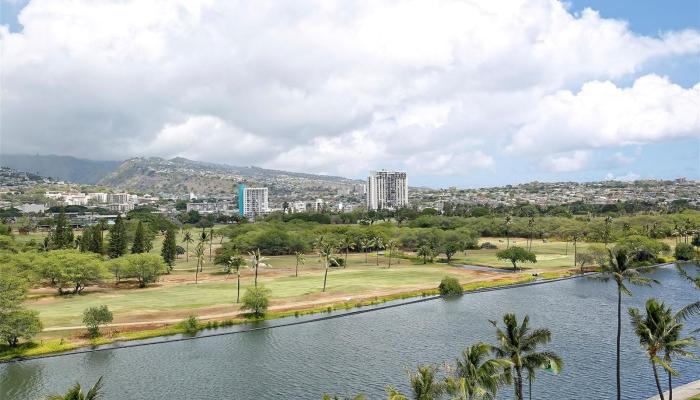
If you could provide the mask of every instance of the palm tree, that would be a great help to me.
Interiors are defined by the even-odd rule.
[[[212,259],[212,247],[214,235],[215,235],[213,227],[211,227],[209,233],[209,260],[211,263]]]
[[[199,242],[204,248],[204,244],[209,240],[209,236],[205,230],[203,227],[199,237]],[[200,272],[202,272],[203,264],[203,262],[201,266],[200,264]]]
[[[87,393],[83,393],[81,386],[78,382],[63,395],[55,395],[48,397],[48,400],[95,400],[99,398],[101,393],[102,387],[102,377],[100,377],[94,385],[90,389]]]
[[[693,264],[676,264],[676,268],[678,272],[682,277],[690,282],[695,285],[696,288],[700,290],[700,275],[697,275],[693,276],[689,273],[686,271],[685,267]],[[700,271],[700,267],[698,270]],[[696,268],[698,268],[697,265]]]
[[[186,262],[190,261],[189,260],[189,244],[194,242],[194,238],[193,240],[191,233],[189,231],[185,231],[183,238],[183,242],[186,244]]]
[[[257,289],[258,273],[258,267],[265,267],[270,266],[262,261],[264,261],[267,259],[261,255],[259,248],[251,252],[249,252],[250,258],[251,267],[255,269],[255,286]]]
[[[613,219],[611,216],[607,216],[604,220],[604,241],[605,247],[607,247],[610,240],[611,232],[611,226]]]
[[[342,239],[340,243],[341,247],[345,250],[344,268],[347,266],[348,254],[350,249],[354,249],[356,245],[353,241],[351,236],[347,235],[342,237]]]
[[[417,373],[409,372],[408,374],[414,400],[436,400],[440,398],[447,388],[446,384],[436,379],[436,375],[438,371],[437,367],[433,365],[423,365],[418,367]],[[402,394],[395,388],[390,386],[386,388],[389,400],[408,400],[408,397]]]
[[[607,282],[612,279],[616,283],[617,293],[617,323],[616,346],[616,392],[617,400],[621,400],[620,352],[621,331],[622,317],[622,294],[632,295],[631,291],[625,286],[625,282],[635,285],[642,285],[649,286],[656,281],[647,278],[641,277],[639,271],[631,267],[631,259],[626,250],[621,248],[614,251],[608,249],[609,259],[608,265],[603,265],[600,275],[592,278]]]
[[[511,366],[511,362],[505,359],[487,359],[492,350],[492,346],[485,343],[476,343],[463,351],[462,359],[457,359],[455,375],[455,379],[451,379],[448,384],[448,391],[452,394],[457,394],[460,399],[468,400],[479,399],[494,399],[499,387],[507,382],[505,375],[503,371]]]
[[[299,265],[304,266],[306,260],[303,253],[298,251],[294,253],[296,258],[295,275],[295,277],[298,277],[298,271]]]
[[[361,238],[358,243],[358,244],[362,250],[365,255],[365,264],[368,263],[368,254],[366,250],[371,246],[371,240],[366,238]]]
[[[331,265],[338,265],[338,261],[334,255],[335,249],[333,243],[329,240],[324,237],[325,236],[320,236],[316,242],[316,247],[318,251],[319,256],[324,264],[325,271],[324,276],[324,280],[322,292],[325,292],[326,288],[328,271]]]
[[[530,216],[529,220],[528,221],[529,239],[528,246],[528,251],[531,251],[533,236],[535,221],[534,216]]]
[[[505,232],[507,240],[507,248],[509,248],[509,228],[512,223],[512,216],[508,215],[507,214],[504,220],[504,224]]]
[[[377,236],[372,239],[372,247],[374,247],[376,251],[376,264],[378,267],[379,263],[379,250],[383,248],[384,244],[382,238],[378,236]]]
[[[195,258],[196,256],[197,262],[195,272],[196,272],[195,277],[195,283],[198,283],[198,272],[202,271],[203,266],[204,262],[204,255],[205,253],[204,246],[203,242],[199,242],[195,248],[194,252]]]
[[[245,262],[242,256],[236,252],[226,261],[227,273],[230,273],[231,269],[235,267],[236,271],[237,279],[237,298],[236,303],[239,303],[240,299],[240,267],[245,265]]]
[[[388,257],[389,255],[388,264],[388,268],[390,268],[393,255],[396,250],[398,246],[397,241],[393,239],[390,239],[387,243],[386,248],[388,251]]]
[[[498,358],[510,360],[510,366],[505,371],[506,379],[513,381],[516,400],[523,400],[523,370],[529,373],[532,378],[536,369],[547,368],[557,372],[561,369],[563,363],[560,357],[555,353],[548,351],[537,352],[537,347],[549,343],[551,339],[551,333],[549,329],[538,329],[532,330],[529,326],[529,318],[526,314],[520,326],[515,315],[510,313],[503,316],[503,322],[506,330],[500,330],[496,321],[490,321],[496,328],[498,344],[491,349]]]
[[[657,363],[668,373],[669,399],[672,399],[672,375],[677,375],[670,365],[672,358],[678,356],[690,358],[696,357],[685,349],[695,345],[695,339],[691,337],[684,338],[680,337],[683,327],[682,321],[688,315],[700,311],[700,302],[689,305],[674,315],[670,308],[653,298],[649,298],[645,305],[646,315],[642,316],[638,308],[630,308],[628,311],[632,321],[632,326],[640,340],[640,344],[645,350],[650,361],[657,389],[660,399],[664,400],[664,395],[657,370]],[[663,354],[663,358],[659,357]]]

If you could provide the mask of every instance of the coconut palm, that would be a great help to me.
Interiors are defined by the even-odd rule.
[[[357,244],[353,241],[351,236],[347,235],[346,235],[341,239],[340,246],[341,248],[345,250],[345,257],[343,266],[344,268],[347,266],[349,250],[354,249],[356,245]]]
[[[185,231],[183,238],[183,243],[187,244],[186,245],[186,253],[185,251],[186,257],[186,262],[190,261],[189,260],[189,244],[194,242],[194,238],[193,240],[191,233],[189,231]]]
[[[535,224],[535,220],[534,216],[530,216],[528,222],[529,239],[528,244],[528,251],[531,251],[533,236],[534,228]]]
[[[198,272],[202,271],[204,260],[205,251],[203,242],[199,242],[195,248],[194,252],[197,262],[195,270],[195,283],[198,283]]]
[[[433,365],[420,365],[415,373],[409,371],[409,380],[413,396],[412,398],[416,400],[435,400],[440,398],[445,392],[447,388],[446,384],[437,379],[438,368]],[[402,394],[395,388],[390,386],[386,388],[389,400],[408,400],[408,397]]]
[[[493,347],[485,343],[477,343],[463,350],[462,359],[457,359],[455,377],[448,381],[448,392],[453,395],[457,395],[461,399],[467,400],[482,399],[495,399],[498,388],[507,382],[505,375],[503,371],[511,366],[511,362],[506,359],[488,359]]]
[[[90,389],[87,393],[83,393],[81,386],[78,382],[63,395],[54,395],[47,398],[49,400],[95,400],[101,398],[102,382],[102,377],[100,377],[94,385]]]
[[[504,226],[507,242],[507,248],[509,248],[509,230],[510,226],[512,223],[512,216],[508,215],[506,215],[504,219]]]
[[[296,252],[295,253],[296,260],[295,273],[295,277],[298,277],[298,271],[299,265],[304,266],[306,260],[303,253],[298,251]]]
[[[371,246],[375,248],[376,252],[376,264],[378,267],[379,263],[379,250],[383,248],[384,248],[384,243],[381,237],[377,236],[372,239],[372,242]]]
[[[209,260],[211,263],[212,259],[212,249],[213,241],[215,234],[213,227],[211,227],[209,233]]]
[[[206,243],[206,242],[210,240],[209,234],[206,232],[204,228],[202,228],[202,231],[199,236],[199,244],[203,245],[202,246],[203,248]],[[202,272],[202,265],[200,265],[200,272]]]
[[[388,249],[388,268],[390,268],[391,267],[392,257],[398,246],[397,240],[391,239],[387,242],[386,247],[387,251]]]
[[[490,321],[496,328],[498,344],[492,347],[492,351],[497,358],[510,360],[510,365],[505,371],[506,380],[514,382],[515,400],[523,400],[523,371],[528,372],[533,380],[535,369],[547,368],[557,373],[564,364],[558,354],[548,351],[537,352],[537,348],[550,342],[551,338],[551,333],[549,329],[531,329],[529,325],[529,318],[526,314],[520,326],[515,315],[510,313],[503,316],[503,322],[505,326],[505,330],[500,329],[496,321]]]
[[[365,252],[365,263],[368,263],[368,255],[367,250],[371,245],[371,240],[366,238],[361,238],[358,242],[358,244],[361,249],[364,254]]]
[[[332,241],[322,235],[317,239],[316,243],[316,247],[320,258],[323,263],[325,270],[324,276],[324,280],[322,292],[325,292],[326,288],[328,271],[331,265],[338,265],[338,261],[334,254],[335,250],[334,243],[333,245]]]
[[[621,400],[620,350],[622,315],[622,295],[632,296],[632,294],[625,284],[640,285],[648,286],[657,281],[647,278],[641,277],[638,269],[632,268],[631,263],[631,258],[625,249],[620,248],[613,251],[608,249],[609,260],[607,265],[603,265],[601,273],[593,278],[604,281],[614,280],[616,284],[617,294],[617,322],[616,345],[616,399]]]
[[[231,274],[229,273],[234,267],[236,272],[237,278],[237,298],[236,303],[239,303],[240,299],[240,268],[245,265],[245,261],[241,255],[236,252],[226,260],[227,274]]]
[[[674,315],[670,308],[653,298],[649,298],[645,305],[645,316],[635,307],[628,310],[632,321],[632,325],[650,361],[657,389],[661,400],[665,400],[657,369],[657,363],[668,373],[669,399],[672,399],[672,375],[679,375],[671,366],[672,359],[676,357],[697,358],[691,353],[686,348],[696,345],[693,337],[680,338],[684,326],[682,322],[686,317],[700,311],[700,301],[685,307]]]
[[[676,268],[679,274],[685,279],[692,283],[696,288],[700,290],[700,275],[696,275],[694,276],[689,273],[685,268],[689,266],[693,266],[693,264],[680,264],[676,263]],[[694,267],[700,271],[700,269],[697,265]]]
[[[257,287],[258,275],[258,271],[259,267],[266,267],[270,265],[263,262],[268,259],[262,256],[260,251],[261,250],[257,249],[249,253],[251,266],[255,271],[255,277],[254,282],[256,289]]]

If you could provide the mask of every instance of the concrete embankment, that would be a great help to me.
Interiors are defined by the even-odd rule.
[[[677,387],[673,389],[673,400],[689,400],[696,396],[700,396],[700,380],[698,380],[687,384]],[[660,400],[660,397],[658,395],[647,399],[650,400]],[[664,398],[668,400],[668,391],[664,393]]]

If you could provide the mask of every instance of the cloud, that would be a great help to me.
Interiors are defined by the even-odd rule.
[[[640,179],[640,175],[632,172],[628,172],[627,174],[619,176],[615,176],[615,175],[611,173],[607,173],[605,177],[605,180],[623,181],[627,181],[628,182],[638,180]]]
[[[575,151],[565,154],[557,154],[545,156],[540,165],[544,170],[552,172],[572,172],[582,170],[587,164],[590,158],[590,152],[584,151]]]
[[[656,37],[637,35],[622,21],[604,18],[590,9],[573,16],[564,3],[546,0],[489,2],[429,1],[361,1],[355,2],[304,0],[292,3],[268,0],[256,2],[201,0],[162,1],[114,0],[32,0],[17,17],[24,30],[12,33],[0,25],[3,79],[2,152],[58,153],[112,159],[141,155],[184,156],[202,160],[348,175],[386,166],[437,175],[458,175],[495,168],[517,150],[529,165],[564,172],[587,167],[587,154],[597,148],[662,141],[691,136],[698,132],[697,108],[700,86],[685,89],[656,74],[639,77],[630,88],[613,83],[619,78],[633,76],[652,62],[700,53],[700,34],[693,30],[663,33]]]

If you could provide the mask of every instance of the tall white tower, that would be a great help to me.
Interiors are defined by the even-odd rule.
[[[367,183],[367,206],[368,210],[388,209],[393,210],[408,206],[408,191],[407,176],[405,172],[391,171],[380,170],[382,171],[370,171]]]

